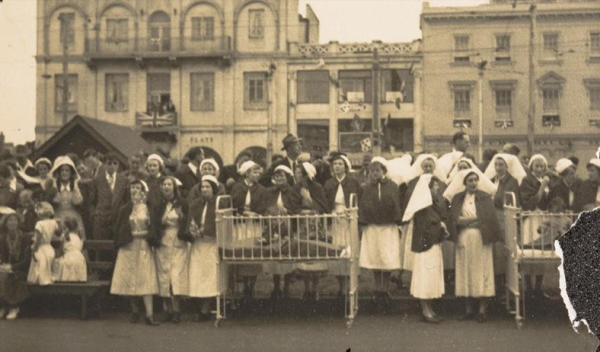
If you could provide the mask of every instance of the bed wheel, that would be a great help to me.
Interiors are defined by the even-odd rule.
[[[216,318],[214,322],[214,326],[215,328],[219,328],[220,326],[221,318]]]
[[[353,319],[348,319],[346,322],[346,328],[350,329],[353,325],[354,321]]]
[[[516,319],[516,323],[517,329],[521,330],[523,327],[523,323],[522,319]]]

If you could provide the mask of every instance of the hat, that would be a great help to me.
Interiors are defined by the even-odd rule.
[[[472,169],[463,170],[459,171],[452,179],[448,186],[444,192],[443,195],[447,200],[451,201],[454,196],[459,193],[465,191],[466,187],[464,183],[466,177],[472,174],[476,174],[479,179],[478,186],[478,190],[482,191],[491,195],[495,194],[497,190],[497,186],[483,173],[477,168],[470,168]]]
[[[557,160],[556,166],[555,168],[557,173],[560,174],[568,168],[570,167],[574,167],[575,166],[571,160],[564,158]]]
[[[71,170],[74,174],[75,175],[75,179],[79,180],[79,175],[75,166],[72,160],[67,156],[59,156],[54,162],[54,164],[50,172],[50,175],[54,175],[55,172],[65,165],[69,166],[72,170]]]
[[[204,181],[210,182],[213,183],[218,189],[219,183],[218,181],[214,176],[210,175],[205,175],[204,177],[203,175],[201,180]]]
[[[543,155],[539,154],[534,154],[530,159],[528,165],[528,167],[530,170],[535,160],[539,160],[543,161],[544,164],[547,168],[548,163],[546,158]]]
[[[596,158],[591,158],[587,165],[588,167],[592,165],[598,168],[600,168],[600,159]]]
[[[291,169],[285,165],[279,165],[274,169],[274,173],[277,173],[279,171],[286,173],[292,176],[293,176],[293,173]]]
[[[147,163],[152,160],[158,161],[161,167],[164,167],[164,162],[161,156],[157,154],[152,154],[147,158],[146,163]]]
[[[387,160],[382,157],[376,156],[378,157],[374,157],[371,159],[371,163],[379,163],[387,168]]]
[[[37,160],[36,161],[34,165],[37,168],[38,165],[44,163],[48,165],[49,169],[52,168],[52,162],[47,158],[41,158]]]
[[[303,140],[302,139],[297,137],[291,133],[287,135],[282,141],[283,146],[281,150],[286,150],[289,146],[299,142]]]
[[[202,160],[200,164],[200,169],[201,169],[203,165],[207,163],[212,165],[215,169],[217,173],[219,172],[220,168],[218,164],[215,160],[214,158],[208,158],[203,160]]]
[[[350,170],[352,169],[352,165],[346,154],[339,152],[332,152],[330,155],[330,162],[333,163],[333,161],[340,159],[345,163],[346,167]]]
[[[17,157],[26,157],[30,155],[31,154],[31,150],[25,145],[19,144],[21,145],[17,145],[14,150],[14,156]]]
[[[515,155],[503,153],[497,153],[492,159],[490,163],[486,169],[484,173],[490,180],[494,179],[497,175],[495,167],[495,160],[499,159],[503,160],[507,166],[507,172],[518,181],[519,186],[522,181],[527,175],[527,174],[520,161]]]
[[[316,169],[311,163],[307,162],[303,162],[301,165],[306,172],[310,180],[314,180],[315,177],[317,173]]]
[[[244,175],[252,168],[256,166],[258,166],[254,161],[250,160],[243,162],[242,165],[240,167],[238,171],[240,175]]]
[[[412,164],[410,169],[405,176],[405,182],[407,183],[421,176],[424,172],[422,168],[422,164],[428,159],[434,162],[435,167],[433,171],[433,175],[446,184],[447,181],[446,170],[438,166],[438,160],[436,156],[432,154],[428,154],[419,154],[414,163]]]

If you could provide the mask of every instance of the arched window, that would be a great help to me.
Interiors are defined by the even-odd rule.
[[[169,16],[165,12],[157,11],[152,14],[149,19],[149,32],[148,47],[149,51],[160,52],[171,51],[171,21]]]

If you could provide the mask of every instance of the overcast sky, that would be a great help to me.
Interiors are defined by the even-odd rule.
[[[0,92],[0,131],[4,132],[9,142],[20,143],[35,139],[35,68],[36,6],[36,0],[5,0],[0,5]],[[320,42],[335,40],[342,42],[369,42],[373,40],[380,40],[388,42],[406,42],[420,38],[419,17],[422,6],[422,0],[300,0],[299,12],[304,15],[306,4],[310,4],[320,21]],[[467,6],[487,2],[483,0],[436,0],[429,2],[434,6]]]

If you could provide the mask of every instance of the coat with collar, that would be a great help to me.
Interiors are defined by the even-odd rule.
[[[163,217],[167,208],[168,201],[162,196],[159,205],[149,206],[150,219],[149,236],[156,242],[157,246],[160,245],[160,241],[163,235],[164,226],[163,223]],[[176,197],[172,202],[173,208],[181,214],[179,221],[179,227],[177,236],[179,239],[191,242],[192,240],[189,236],[188,225],[189,227],[189,208],[188,203],[183,197]]]
[[[212,238],[216,238],[216,202],[217,196],[207,200],[205,197],[201,196],[189,204],[189,209],[188,224],[186,227],[186,235],[183,239],[190,241],[193,241],[193,237],[189,232],[191,222],[193,219],[197,226],[200,227],[202,223],[202,215],[205,208],[207,206],[204,222],[204,229],[203,236]]]
[[[300,209],[299,207],[302,201],[301,195],[297,192],[290,186],[286,184],[284,187],[274,186],[267,188],[265,191],[264,197],[265,209],[269,209],[277,206],[277,202],[280,194],[281,194],[282,200],[284,207],[289,215],[294,215],[299,213]]]
[[[503,209],[505,202],[505,195],[508,193],[514,193],[516,200],[516,204],[512,205],[517,207],[521,205],[521,200],[519,188],[519,184],[516,178],[509,174],[508,173],[505,177],[498,182],[498,186],[496,194],[494,196],[493,201],[496,208],[500,210]],[[497,176],[491,181],[496,182]],[[508,200],[512,203],[510,196]]]
[[[200,172],[198,168],[198,175],[193,172],[188,164],[182,164],[178,169],[173,176],[181,181],[182,185],[183,186],[179,187],[182,197],[186,198],[189,193],[194,186],[198,184],[200,180],[199,176]]]
[[[350,208],[350,198],[351,194],[355,194],[357,198],[357,202],[359,202],[362,195],[362,188],[357,180],[351,177],[347,174],[344,178],[341,183],[344,195],[344,199],[346,208]],[[335,199],[338,189],[340,183],[335,176],[326,181],[324,188],[328,202],[329,208],[333,210],[335,206]]]
[[[132,242],[134,238],[133,239],[130,217],[132,213],[133,209],[133,203],[130,201],[120,207],[116,220],[114,242],[116,248],[120,248]],[[156,233],[149,230],[146,239],[151,246],[156,246],[157,242],[155,237]],[[149,218],[152,214],[150,208],[148,208]]]
[[[114,190],[111,190],[110,186],[106,177],[106,173],[97,176],[94,180],[91,187],[91,203],[94,209],[93,239],[114,239],[116,221],[119,209],[126,202],[128,181],[120,173],[115,173],[115,183]]]
[[[245,206],[246,197],[249,190],[251,195],[250,210],[251,211],[258,214],[264,214],[266,208],[266,204],[264,200],[265,192],[265,188],[261,185],[255,182],[250,188],[243,179],[234,185],[231,191],[231,198],[233,207],[237,212],[237,214],[243,214]]]
[[[294,199],[300,203],[293,206],[301,210],[311,210],[318,214],[324,214],[330,212],[327,201],[324,189],[320,184],[315,181],[307,182],[303,185],[302,183],[295,184],[292,188],[292,190],[295,194]],[[304,204],[302,194],[301,196],[301,191],[303,187],[306,187],[310,194],[312,201],[312,206],[308,207]]]
[[[477,216],[478,227],[482,237],[483,243],[487,245],[496,242],[502,242],[503,238],[499,220],[496,213],[494,203],[490,195],[482,191],[477,190],[475,194],[475,204]],[[451,201],[449,221],[448,229],[450,233],[452,241],[457,242],[459,234],[465,228],[458,224],[466,196],[466,190],[455,195]]]
[[[565,209],[574,210],[575,202],[574,203],[575,197],[582,183],[580,180],[576,179],[570,187],[566,185],[564,181],[559,177],[554,180],[549,186],[548,201],[549,202],[556,198],[560,198],[564,201]],[[573,192],[573,203],[570,202],[570,192]]]
[[[399,194],[399,190],[397,184],[386,178],[379,181],[373,180],[364,186],[361,198],[359,204],[359,223],[367,225],[391,225],[395,224],[400,225],[402,219],[401,214]],[[379,192],[381,195],[381,200],[379,197]]]
[[[537,209],[546,210],[547,204],[547,194],[544,194],[541,199],[537,197],[541,183],[535,176],[529,173],[523,180],[519,187],[519,191],[522,204],[522,209],[528,211],[532,211]]]

